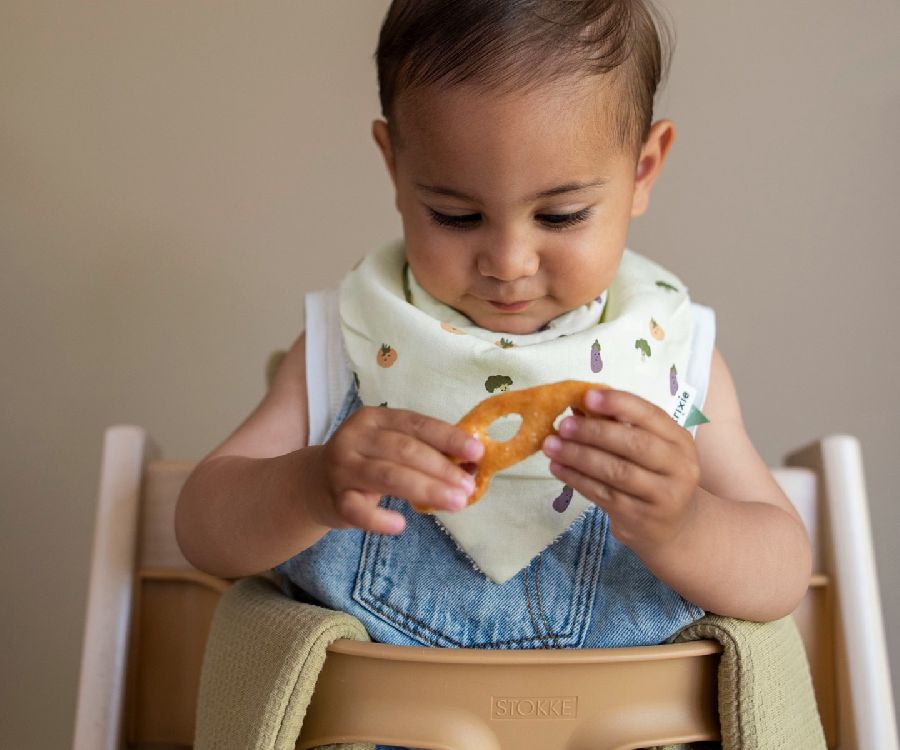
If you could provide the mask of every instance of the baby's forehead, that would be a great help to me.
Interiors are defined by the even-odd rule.
[[[593,149],[621,150],[620,110],[626,103],[622,101],[622,85],[593,76],[588,79],[553,80],[532,86],[507,89],[470,82],[449,86],[431,85],[407,90],[397,99],[390,123],[392,135],[398,148],[409,146],[421,152],[442,144],[450,148],[477,147],[479,143],[504,135],[530,142],[539,139],[552,139],[573,147],[588,141]]]
[[[460,88],[443,92],[435,91],[409,102],[407,112],[400,118],[395,156],[396,172],[404,189],[415,191],[424,199],[438,200],[448,207],[463,203],[495,209],[554,201],[561,204],[577,194],[584,196],[619,189],[633,173],[635,163],[630,149],[620,144],[603,117],[598,116],[593,98],[572,99],[561,94],[549,103],[538,91],[529,96],[472,96]],[[578,191],[572,185],[585,186]]]

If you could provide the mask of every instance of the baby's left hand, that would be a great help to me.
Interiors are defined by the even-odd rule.
[[[543,450],[551,459],[550,472],[607,512],[610,519],[610,530],[617,539],[637,552],[666,544],[678,535],[696,506],[695,494],[700,476],[698,457],[692,436],[659,407],[629,392],[614,390],[591,390],[585,398],[586,416],[566,417],[559,426],[559,436],[550,436],[544,441]]]

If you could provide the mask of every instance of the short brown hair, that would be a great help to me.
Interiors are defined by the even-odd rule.
[[[654,95],[668,68],[673,35],[649,0],[393,0],[382,24],[376,56],[380,101],[383,114],[390,124],[393,105],[402,91],[430,84],[452,85],[471,82],[505,90],[531,86],[578,74],[599,75],[612,74],[624,99],[615,112],[619,145],[639,152],[652,124]]]

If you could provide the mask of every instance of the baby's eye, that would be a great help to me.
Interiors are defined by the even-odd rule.
[[[586,207],[575,212],[563,214],[538,214],[534,217],[548,228],[556,230],[569,227],[584,221],[591,215],[591,207]]]
[[[480,214],[453,215],[445,214],[430,208],[428,210],[432,220],[439,225],[457,229],[469,229],[474,227],[480,222],[481,218]]]

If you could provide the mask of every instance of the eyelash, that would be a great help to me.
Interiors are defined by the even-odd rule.
[[[552,231],[559,231],[578,224],[588,219],[591,214],[591,207],[587,207],[575,212],[567,214],[540,214],[535,216],[543,223],[544,227]],[[481,219],[481,214],[471,214],[456,216],[444,214],[429,208],[428,209],[431,219],[438,225],[457,230],[466,230],[473,229]]]

